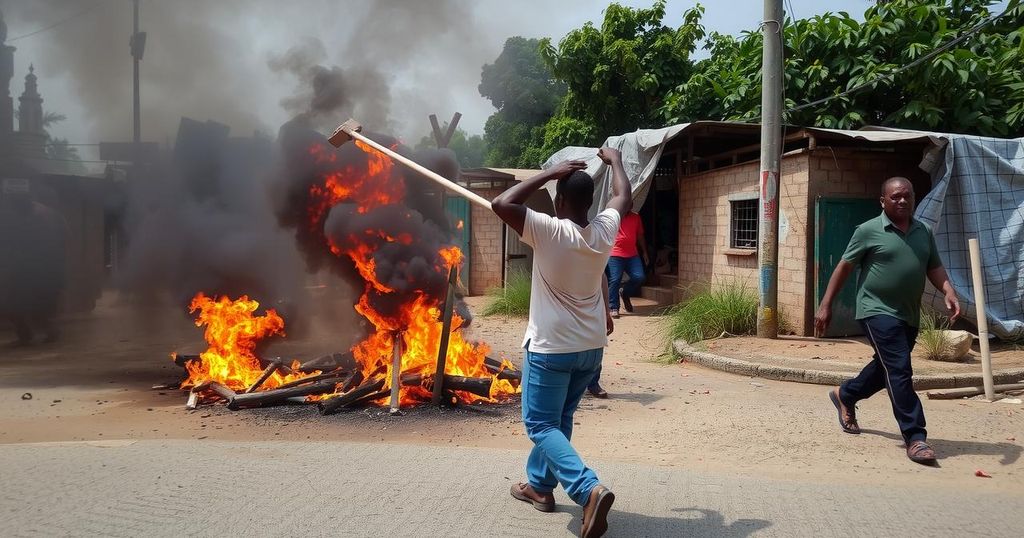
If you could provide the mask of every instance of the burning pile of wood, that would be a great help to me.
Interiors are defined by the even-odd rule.
[[[267,361],[259,378],[244,391],[238,392],[218,382],[206,381],[194,385],[190,388],[186,409],[193,410],[203,404],[222,402],[231,410],[292,404],[316,405],[321,413],[325,415],[376,403],[390,397],[390,411],[397,414],[402,406],[398,396],[400,387],[419,387],[430,395],[439,382],[441,398],[439,403],[456,404],[466,399],[459,397],[459,392],[471,394],[489,400],[494,379],[506,380],[518,387],[521,377],[521,372],[509,368],[508,364],[489,357],[485,359],[485,366],[494,377],[468,377],[446,374],[442,376],[426,376],[416,373],[399,374],[397,384],[386,387],[388,378],[380,372],[366,378],[350,352],[327,355],[303,363],[293,362],[290,366],[278,358]],[[272,389],[260,390],[264,383],[275,373],[290,377],[300,376]],[[190,362],[201,360],[199,355],[175,354],[174,361],[185,369]]]

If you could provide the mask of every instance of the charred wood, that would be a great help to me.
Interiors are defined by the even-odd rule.
[[[351,405],[369,395],[382,391],[386,380],[382,377],[372,380],[368,380],[352,390],[340,395],[322,401],[318,403],[318,407],[321,413],[325,415],[332,414],[347,406]]]
[[[234,410],[251,407],[258,407],[285,403],[289,398],[303,396],[328,393],[334,391],[337,384],[337,380],[324,380],[316,383],[282,389],[277,389],[236,395],[228,404],[228,409]]]

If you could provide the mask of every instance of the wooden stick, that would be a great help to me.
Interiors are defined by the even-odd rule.
[[[260,377],[249,387],[243,392],[246,394],[251,393],[258,389],[270,376],[276,372],[281,364],[280,359],[279,358],[271,361],[263,370]]]
[[[446,358],[449,346],[449,335],[451,328],[454,306],[454,293],[457,280],[457,268],[453,265],[450,269],[449,274],[446,299],[443,309],[443,318],[441,338],[438,350],[433,388],[431,401],[432,405],[440,405],[442,396],[446,366]]]
[[[965,387],[963,388],[945,389],[929,391],[927,393],[928,399],[956,399],[978,395],[986,392],[986,387]],[[1024,390],[1024,383],[1009,384],[993,385],[993,392],[1002,392],[1014,390]]]
[[[205,390],[211,391],[227,401],[229,404],[238,395],[233,390],[217,382],[211,382]]]
[[[228,404],[228,409],[233,410],[250,407],[259,407],[284,403],[290,398],[294,397],[328,393],[334,391],[337,384],[337,380],[325,380],[313,384],[280,389],[276,389],[252,393],[238,394]]]
[[[482,207],[491,210],[490,201],[475,193],[405,157],[390,149],[364,136],[360,133],[362,126],[354,120],[350,119],[339,126],[329,140],[331,144],[337,147],[352,139],[358,140],[391,158],[403,164],[446,189],[457,194]]]
[[[401,370],[402,350],[403,346],[402,339],[402,333],[397,330],[394,334],[392,369],[390,392],[390,414],[396,414],[400,413],[400,395],[401,385],[400,380]]]
[[[343,371],[334,371],[321,374],[309,376],[284,383],[275,389],[284,389],[307,384],[329,379],[344,379],[353,374]]]
[[[514,369],[506,368],[502,368],[502,362],[490,357],[485,357],[484,364],[485,368],[490,372],[496,375],[498,379],[513,381],[521,381],[522,376],[522,372]]]
[[[985,299],[983,277],[983,269],[981,263],[980,246],[977,238],[970,238],[968,242],[971,264],[978,332],[979,343],[981,354],[982,372],[984,391],[987,400],[994,401],[995,397],[994,383],[991,364],[991,355],[989,345],[989,335],[985,305]]]
[[[347,393],[324,400],[318,403],[318,407],[321,413],[325,415],[336,413],[342,408],[350,405],[361,398],[374,393],[381,391],[385,384],[385,378],[381,376],[375,379],[367,381]]]
[[[443,383],[446,391],[463,391],[472,393],[482,397],[490,397],[490,391],[492,383],[491,378],[473,378],[445,374]],[[404,385],[418,385],[423,386],[424,378],[423,374],[414,374],[401,377],[401,383]],[[425,388],[432,388],[434,383],[433,378],[428,378],[428,382]]]

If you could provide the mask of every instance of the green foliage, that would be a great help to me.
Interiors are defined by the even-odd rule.
[[[539,40],[513,37],[507,40],[502,51],[493,64],[483,65],[481,83],[478,88],[481,95],[489,99],[498,110],[486,123],[483,137],[487,147],[485,162],[489,166],[528,168],[537,167],[544,157],[536,158],[536,151],[529,151],[533,147],[539,147],[543,140],[543,125],[556,110],[565,92],[565,87],[553,77],[550,70],[541,58]]]
[[[469,135],[461,129],[457,128],[447,147],[454,152],[461,168],[474,168],[483,166],[486,152],[486,145],[483,138],[479,135]],[[422,137],[414,148],[418,150],[429,149],[438,147],[433,135],[427,135]],[[441,127],[442,132],[447,132],[448,122]]]
[[[588,23],[582,28],[571,31],[555,47],[548,38],[541,41],[541,53],[557,79],[565,82],[568,88],[557,115],[546,125],[545,146],[549,154],[566,145],[594,145],[608,135],[663,124],[659,113],[664,96],[681,81],[687,80],[694,68],[690,57],[698,41],[704,37],[704,29],[699,23],[704,8],[699,5],[684,12],[679,26],[673,28],[662,23],[666,15],[665,0],[656,0],[649,9],[632,8],[613,3],[605,10],[603,23],[599,29]]]
[[[1024,6],[1020,0],[1010,0],[1007,14],[948,50],[902,73],[893,73],[961,35],[991,16],[992,0],[896,0],[869,6],[861,23],[846,13],[829,13],[808,19],[787,20],[785,27],[785,108],[837,95],[864,83],[871,83],[862,90],[816,106],[788,113],[787,124],[856,129],[867,124],[1006,137],[1024,135]],[[661,113],[667,123],[708,119],[755,120],[760,114],[761,33],[749,32],[738,38],[713,33],[706,46],[712,56],[698,63],[693,75],[668,92]]]
[[[948,319],[929,308],[922,308],[919,333],[917,339],[918,345],[923,352],[923,357],[928,360],[939,360],[949,345],[950,340],[946,331],[949,327]]]
[[[671,307],[665,314],[670,347],[673,341],[681,339],[691,343],[724,335],[736,336],[754,334],[756,330],[758,299],[756,292],[735,281],[727,281],[697,292],[685,301]]]
[[[524,317],[529,315],[529,309],[531,289],[531,282],[530,275],[525,272],[510,273],[506,286],[492,289],[488,291],[489,299],[482,313],[483,316],[500,315],[518,317]]]

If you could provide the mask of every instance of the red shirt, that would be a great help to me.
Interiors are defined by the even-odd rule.
[[[622,218],[619,230],[613,247],[610,254],[612,256],[628,258],[634,257],[639,255],[637,246],[638,238],[643,235],[643,225],[640,216],[634,212],[630,212]]]

